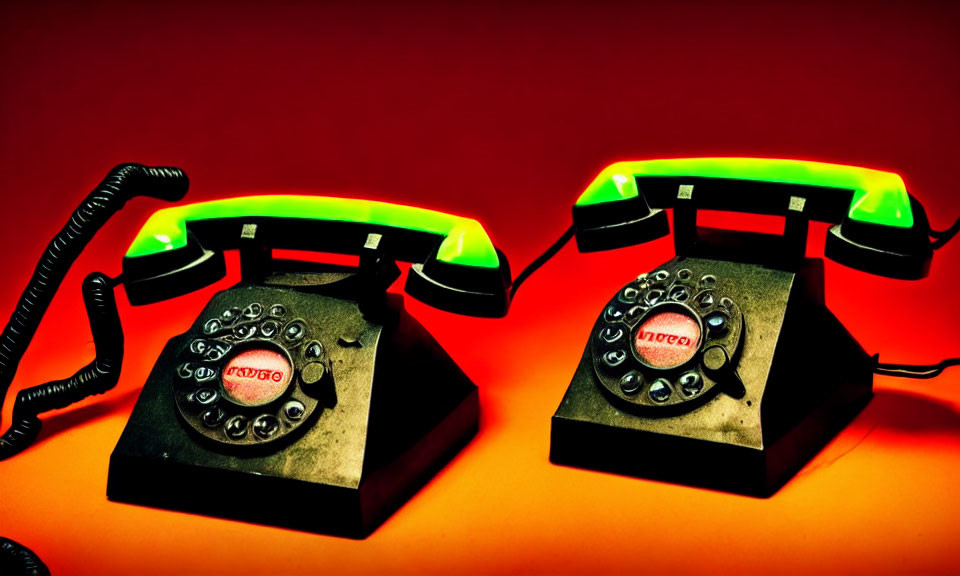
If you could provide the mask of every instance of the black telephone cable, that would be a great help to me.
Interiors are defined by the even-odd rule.
[[[572,224],[556,241],[519,273],[513,281],[510,293],[511,300],[520,285],[531,275],[560,251],[575,235],[575,228]]]
[[[889,376],[919,379],[929,379],[940,375],[947,367],[960,365],[960,358],[948,358],[936,364],[928,365],[895,364],[879,363],[879,354],[873,356],[874,366],[874,373]]]
[[[13,423],[0,439],[0,461],[8,458],[23,450],[33,443],[40,431],[41,423],[38,417],[40,413],[67,406],[91,395],[101,394],[114,387],[119,380],[124,348],[124,339],[114,293],[114,282],[104,274],[97,272],[88,275],[82,284],[83,297],[96,351],[95,359],[67,379],[53,381],[25,389],[18,393],[13,411]]]
[[[960,218],[958,218],[953,225],[946,229],[939,231],[929,227],[928,234],[929,236],[935,239],[931,244],[932,249],[936,250],[942,247],[960,232]]]
[[[8,576],[49,576],[50,572],[48,568],[33,551],[18,543],[0,536],[0,575]]]
[[[874,373],[888,376],[919,379],[929,379],[939,376],[947,367],[960,365],[960,357],[945,359],[938,363],[929,365],[879,363],[879,355],[873,355]],[[931,244],[931,248],[936,250],[942,247],[960,232],[960,217],[949,228],[942,230],[934,230],[931,226],[928,230],[928,236],[935,239]]]
[[[71,265],[99,229],[131,198],[141,195],[172,201],[179,200],[187,191],[189,180],[181,169],[169,167],[150,167],[137,164],[123,164],[114,168],[107,176],[83,201],[43,253],[5,328],[0,336],[0,407],[14,377],[19,363],[54,295]],[[123,350],[123,338],[113,292],[113,282],[103,274],[92,274],[83,283],[84,296],[98,357],[71,377],[20,391],[14,409],[14,424],[0,439],[0,461],[20,452],[36,438],[40,427],[39,413],[53,408],[62,407],[89,395],[102,392],[115,384],[119,373]]]

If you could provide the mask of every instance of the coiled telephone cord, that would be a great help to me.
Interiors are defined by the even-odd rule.
[[[171,201],[178,200],[186,193],[189,182],[183,171],[176,168],[143,166],[138,164],[123,164],[114,168],[107,176],[83,201],[60,232],[56,235],[42,255],[5,328],[0,336],[0,406],[13,379],[20,361],[53,297],[70,267],[98,230],[132,197],[143,195]],[[68,405],[90,395],[102,393],[114,386],[118,380],[123,354],[123,336],[113,292],[113,281],[103,274],[93,273],[83,282],[83,294],[97,353],[95,360],[69,378],[25,389],[18,394],[13,412],[13,425],[0,439],[0,460],[4,460],[23,450],[35,440],[40,429],[39,413]]]

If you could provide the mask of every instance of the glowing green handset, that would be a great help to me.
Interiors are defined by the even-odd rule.
[[[131,303],[140,304],[170,298],[205,286],[225,275],[222,250],[239,247],[244,225],[257,225],[257,241],[274,248],[359,254],[369,234],[381,234],[380,248],[391,258],[414,263],[406,285],[409,294],[434,306],[460,313],[483,316],[503,316],[508,305],[509,269],[506,260],[494,247],[482,226],[475,220],[419,208],[366,200],[300,195],[266,195],[233,198],[187,205],[160,210],[150,217],[133,241],[123,261],[124,281]]]
[[[927,235],[929,227],[923,207],[908,193],[901,177],[894,173],[858,167],[798,160],[747,158],[688,158],[619,162],[609,165],[589,185],[579,198],[573,210],[578,245],[582,251],[600,250],[635,244],[666,235],[669,230],[663,208],[675,208],[681,200],[696,208],[789,216],[796,213],[806,219],[833,223],[825,247],[827,257],[860,270],[887,276],[912,279],[926,276],[932,253]]]

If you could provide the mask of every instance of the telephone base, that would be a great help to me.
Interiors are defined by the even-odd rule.
[[[373,321],[360,313],[355,301],[262,286],[239,286],[216,295],[189,332],[169,341],[148,380],[110,460],[107,493],[110,500],[171,509],[356,538],[368,536],[474,436],[478,428],[479,406],[477,389],[422,326],[404,310],[398,298],[384,315]],[[305,320],[309,336],[323,343],[329,356],[335,396],[299,433],[275,444],[224,446],[196,433],[177,411],[177,388],[170,384],[185,353],[210,317],[251,302],[284,306],[289,317]],[[305,377],[295,365],[295,379]]]
[[[739,398],[722,391],[687,412],[652,415],[616,402],[597,382],[589,342],[568,391],[552,419],[550,460],[555,463],[763,497],[772,495],[863,409],[872,397],[872,373],[869,357],[822,302],[823,261],[807,260],[796,273],[747,264],[680,257],[660,267],[673,274],[678,268],[694,270],[694,275],[707,272],[729,282],[730,297],[741,303],[747,328],[743,354],[738,367],[745,389]],[[602,317],[593,331],[603,328]]]

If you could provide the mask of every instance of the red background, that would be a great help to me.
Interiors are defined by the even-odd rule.
[[[419,205],[479,218],[518,271],[568,226],[572,201],[600,168],[613,160],[702,155],[749,155],[833,161],[898,171],[941,229],[960,214],[955,188],[960,109],[960,4],[913,1],[898,3],[593,3],[329,3],[5,3],[0,10],[0,178],[0,244],[6,245],[0,314],[6,319],[43,248],[83,196],[119,161],[181,165],[192,178],[191,201],[257,190],[308,189]],[[876,377],[876,397],[859,418],[771,499],[757,499],[552,465],[548,462],[549,420],[567,386],[599,308],[627,279],[672,257],[670,237],[638,247],[582,256],[570,245],[523,286],[507,319],[466,319],[407,300],[416,315],[480,387],[483,413],[478,437],[367,540],[357,541],[110,502],[105,499],[107,461],[149,369],[168,337],[186,330],[212,291],[133,309],[120,297],[128,344],[122,377],[116,390],[44,417],[44,431],[35,447],[0,465],[0,533],[34,548],[57,574],[205,573],[804,573],[959,572],[960,368],[928,382]],[[827,303],[865,347],[890,362],[928,363],[960,354],[959,239],[937,253],[927,280],[894,282],[827,263]],[[2,412],[6,427],[15,390],[69,374],[93,356],[79,292],[80,279],[92,269],[119,274],[121,254],[157,201],[137,199],[111,221],[77,261],[25,357]],[[822,253],[824,227],[811,233],[810,254]]]

